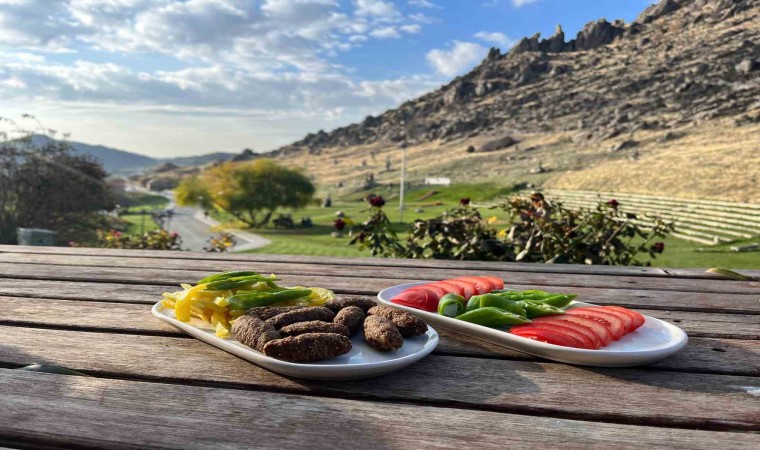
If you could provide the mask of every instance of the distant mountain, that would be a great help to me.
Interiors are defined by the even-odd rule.
[[[68,141],[76,153],[88,155],[93,157],[100,161],[109,173],[117,175],[127,175],[146,171],[168,162],[180,167],[206,164],[215,161],[226,161],[237,154],[232,153],[218,152],[210,154],[185,157],[169,158],[155,158],[109,147],[100,145],[93,145],[72,141]],[[32,141],[35,146],[41,146],[52,139],[42,135],[36,135],[32,137]]]

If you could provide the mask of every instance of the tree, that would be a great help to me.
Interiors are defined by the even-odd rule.
[[[96,229],[103,225],[105,220],[101,212],[113,207],[112,191],[106,182],[107,175],[101,164],[89,157],[74,154],[70,145],[65,141],[54,140],[46,136],[33,138],[31,133],[17,139],[5,138],[0,144],[0,243],[15,243],[17,227],[36,227],[50,229],[59,233],[60,239],[82,241],[94,239]]]
[[[299,208],[307,205],[314,195],[315,188],[308,178],[299,171],[284,167],[269,159],[259,159],[249,163],[225,163],[209,169],[199,175],[185,178],[175,190],[176,201],[180,205],[198,205],[204,208],[213,208],[230,214],[252,227],[259,228],[269,223],[276,208]]]

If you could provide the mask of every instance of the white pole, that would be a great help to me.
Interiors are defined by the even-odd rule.
[[[406,158],[406,141],[402,145],[402,154],[401,173],[400,188],[399,211],[400,212],[399,219],[400,223],[403,223],[404,202],[405,192],[405,180]]]

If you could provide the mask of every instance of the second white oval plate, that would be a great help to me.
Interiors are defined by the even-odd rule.
[[[172,309],[166,308],[159,302],[152,307],[152,315],[176,327],[182,331],[198,339],[272,371],[294,377],[318,380],[346,380],[367,378],[387,374],[401,369],[416,362],[432,352],[438,344],[440,335],[429,325],[426,334],[412,338],[406,338],[402,347],[398,350],[391,352],[380,352],[370,347],[360,332],[351,338],[352,348],[349,353],[328,360],[311,363],[295,363],[283,361],[269,357],[231,338],[225,339],[216,336],[214,331],[208,323],[194,318],[192,322],[187,323],[177,320]]]
[[[522,352],[561,362],[580,365],[606,367],[627,367],[648,364],[670,356],[680,350],[687,344],[688,338],[683,330],[671,324],[646,315],[646,322],[640,328],[603,348],[596,350],[579,349],[554,345],[536,341],[511,334],[504,330],[490,328],[450,318],[433,313],[391,303],[390,300],[403,291],[413,286],[427,284],[423,282],[398,285],[382,290],[378,295],[378,299],[383,304],[411,312],[430,324]],[[574,301],[566,309],[596,305]]]

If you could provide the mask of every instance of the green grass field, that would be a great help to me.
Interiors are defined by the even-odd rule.
[[[369,256],[368,252],[361,252],[355,247],[348,245],[349,237],[336,238],[329,235],[334,229],[332,225],[336,212],[342,211],[356,223],[366,219],[366,203],[361,200],[367,193],[358,193],[351,196],[334,200],[332,209],[312,206],[296,211],[281,211],[291,214],[297,224],[302,217],[310,217],[315,225],[312,229],[298,227],[289,230],[268,228],[249,230],[273,241],[269,246],[251,251],[257,253],[328,256],[345,256],[350,257]],[[759,236],[754,239],[716,246],[707,246],[671,237],[665,239],[665,252],[650,262],[655,267],[717,267],[733,269],[760,269],[760,252],[739,253],[731,251],[729,246],[760,241]],[[468,193],[478,193],[471,196],[473,203],[492,203],[495,198],[508,194],[512,191],[492,184],[477,184],[435,188],[438,193],[428,197],[429,192],[434,189],[427,188],[407,191],[404,221],[417,218],[429,218],[439,215],[445,210],[456,205],[460,198],[468,197]],[[397,224],[396,229],[401,235],[407,226],[399,222],[398,197],[396,192],[379,192],[388,200],[385,209],[391,221]],[[496,226],[502,225],[507,226],[506,215],[502,210],[481,208],[481,214],[485,217],[497,217]],[[230,219],[223,215],[215,214],[219,220]],[[423,212],[414,212],[419,208]]]
[[[168,205],[169,201],[163,196],[131,191],[128,195],[128,202],[123,206],[128,207],[128,211],[120,216],[120,218],[129,222],[129,226],[124,232],[128,234],[138,234],[142,231],[147,232],[158,228],[158,226],[148,213],[143,217],[141,213],[142,210],[150,211],[154,209],[164,209]]]

